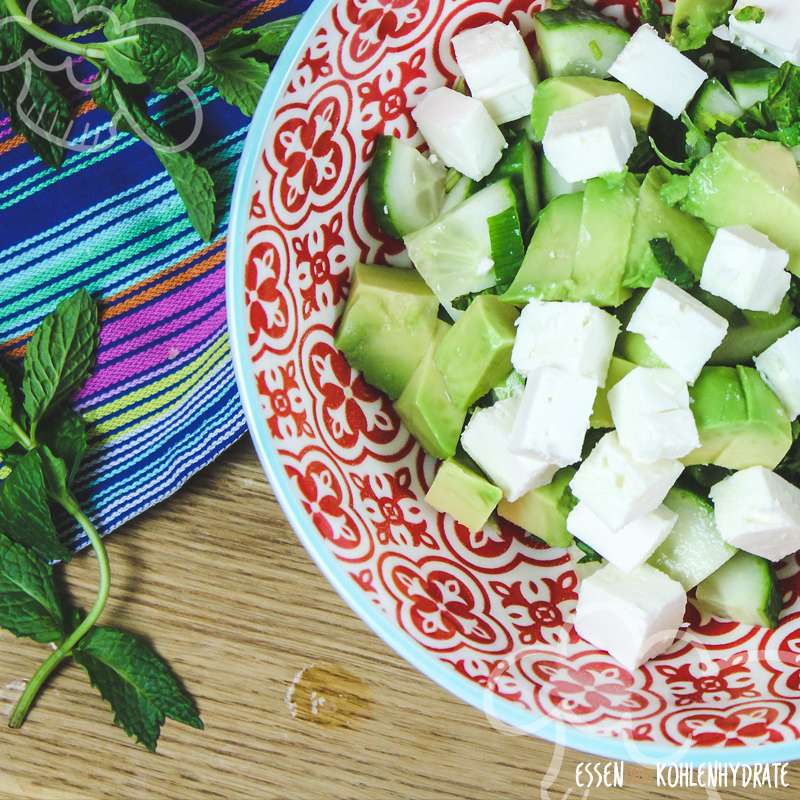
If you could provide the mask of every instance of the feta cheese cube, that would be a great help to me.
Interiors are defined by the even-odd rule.
[[[775,473],[763,467],[755,466],[735,473],[713,486],[709,493],[714,505],[715,521],[721,535],[729,544],[774,562],[800,549],[800,489]]]
[[[708,76],[703,70],[669,43],[662,39],[651,25],[642,25],[634,34],[609,69],[609,74],[649,100],[677,119],[687,106]]]
[[[611,529],[617,530],[658,508],[683,470],[683,465],[677,460],[665,459],[646,464],[637,461],[621,446],[616,430],[606,434],[595,446],[589,455],[580,465],[570,484],[571,489],[577,498],[582,501]]]
[[[569,532],[591,547],[612,564],[625,572],[629,572],[644,564],[656,549],[667,537],[677,521],[677,515],[662,505],[655,510],[636,519],[617,531],[610,528],[582,501],[569,514],[566,524]]]
[[[552,367],[542,367],[529,374],[520,407],[511,432],[511,448],[514,452],[533,455],[560,468],[579,461],[597,389],[597,383],[591,379]]]
[[[629,574],[608,563],[601,569],[583,580],[579,588],[574,624],[577,634],[596,647],[605,650],[626,669],[632,670],[669,648],[683,623],[687,596],[680,584],[652,566],[644,564]]]
[[[476,410],[461,436],[461,446],[497,487],[501,488],[506,499],[512,503],[531,490],[550,483],[558,468],[534,455],[516,453],[511,450],[512,428],[522,403],[522,395],[520,394],[494,404],[490,407]]]
[[[789,253],[776,246],[764,235],[747,225],[720,228],[716,233],[704,263],[700,284],[701,288],[730,302],[741,309],[777,313],[790,284],[790,276],[786,269],[789,262]]]
[[[627,330],[643,335],[648,345],[662,361],[677,372],[690,384],[696,379],[701,369],[725,337],[728,327],[728,321],[686,292],[664,278],[657,278],[647,291],[632,316]]]
[[[622,95],[612,94],[591,99],[565,109],[556,111],[550,116],[542,142],[546,159],[563,179],[569,183],[584,181],[609,173],[616,173],[623,170],[636,145],[636,136],[632,124],[629,104]]]
[[[480,181],[489,174],[500,159],[502,151],[507,145],[500,130],[480,101],[445,87],[441,87],[427,93],[412,112],[412,116],[433,153],[448,167],[452,167],[473,180]]]
[[[574,375],[588,378],[603,387],[619,328],[619,321],[612,315],[586,302],[550,302],[533,299],[523,309],[517,322],[517,332],[512,352],[512,364],[517,371],[526,375],[543,366],[552,366]]]
[[[729,39],[739,46],[754,53],[776,66],[780,66],[787,61],[800,66],[800,20],[796,0],[738,0],[729,19],[728,32]],[[760,22],[736,20],[735,12],[749,5],[755,5],[766,13]]]
[[[687,384],[681,376],[671,369],[636,367],[614,386],[608,393],[608,401],[611,414],[621,444],[636,460],[649,463],[663,458],[680,459],[701,445],[694,416],[689,407],[690,401]]]
[[[778,397],[792,420],[800,416],[800,329],[795,329],[779,339],[754,359],[755,366],[763,379]]]
[[[530,115],[535,86],[539,82],[536,69],[524,40],[514,25],[496,21],[480,27],[463,31],[452,38],[456,60],[473,97],[483,102],[487,110],[498,125]]]

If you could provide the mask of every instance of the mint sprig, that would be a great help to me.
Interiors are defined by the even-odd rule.
[[[80,506],[70,486],[88,446],[86,422],[70,404],[70,397],[83,385],[94,365],[99,336],[97,306],[87,292],[81,291],[61,302],[33,333],[26,352],[21,380],[15,381],[12,371],[0,371],[0,436],[4,466],[11,469],[0,487],[0,627],[37,641],[56,645],[31,678],[9,719],[10,728],[20,727],[51,673],[70,657],[86,669],[92,682],[111,705],[117,725],[153,751],[166,717],[199,729],[203,726],[194,703],[162,659],[146,642],[125,631],[96,626],[108,601],[111,579],[109,559],[100,534]],[[52,506],[59,506],[81,526],[96,553],[99,573],[97,597],[88,614],[75,616],[59,598],[50,561],[69,560],[70,552],[59,539],[52,515]]]

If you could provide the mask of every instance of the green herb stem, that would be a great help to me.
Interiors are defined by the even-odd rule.
[[[105,59],[103,46],[84,44],[64,39],[42,28],[34,22],[24,13],[17,0],[4,0],[6,8],[14,21],[30,35],[41,42],[64,52],[101,60]]]
[[[94,626],[102,614],[108,599],[110,588],[110,566],[106,548],[98,531],[73,499],[59,501],[68,513],[70,513],[81,526],[87,535],[98,559],[99,579],[98,595],[91,610],[81,623],[56,649],[40,666],[30,680],[20,698],[9,720],[9,725],[12,729],[21,727],[34,700],[53,671],[70,655],[77,644]]]

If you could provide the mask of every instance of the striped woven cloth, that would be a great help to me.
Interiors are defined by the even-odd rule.
[[[198,93],[205,114],[202,134],[192,149],[214,177],[219,199],[218,222],[213,241],[206,244],[194,233],[171,182],[148,146],[125,134],[103,151],[70,152],[58,172],[45,167],[10,129],[6,118],[0,121],[0,336],[6,356],[20,358],[32,330],[59,301],[83,286],[101,300],[102,330],[97,370],[78,398],[78,405],[91,424],[92,446],[76,485],[78,497],[101,531],[107,533],[168,496],[243,434],[245,429],[228,348],[224,293],[224,254],[230,195],[249,120],[210,89]],[[192,27],[206,46],[212,45],[231,27],[252,25],[305,10],[307,0],[270,1],[233,3],[227,11],[197,21]],[[188,101],[155,96],[149,107],[158,120],[177,128],[192,115]],[[107,131],[110,118],[83,96],[75,109],[85,140]],[[84,544],[80,536],[71,533],[75,548]]]

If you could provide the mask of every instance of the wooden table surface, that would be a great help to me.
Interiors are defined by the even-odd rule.
[[[403,662],[363,625],[319,574],[287,524],[266,483],[249,442],[242,442],[170,500],[126,526],[108,540],[115,580],[106,620],[151,636],[197,699],[207,728],[201,733],[168,722],[156,756],[133,745],[111,722],[109,712],[78,667],[68,666],[57,675],[20,732],[0,726],[0,797],[39,800],[171,800],[219,798],[226,800],[431,799],[444,800],[559,800],[584,794],[575,784],[575,765],[590,758],[568,750],[561,759],[547,742],[497,731],[482,713],[453,698]],[[0,634],[0,714],[5,718],[15,682],[31,675],[43,648]],[[652,769],[626,765],[624,789],[592,789],[591,798],[675,798],[675,791],[656,787]],[[792,790],[684,791],[679,797],[797,797],[800,766],[791,770]],[[79,600],[90,598],[94,587],[94,558],[81,555],[67,569]],[[310,713],[307,677],[318,692],[316,715]]]

